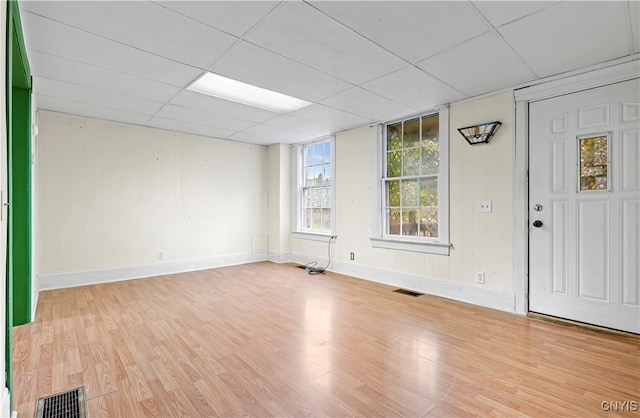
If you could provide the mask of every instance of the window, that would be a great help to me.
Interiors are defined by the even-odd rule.
[[[333,205],[333,137],[302,145],[300,193],[300,214],[299,231],[323,234],[331,234],[334,216]]]
[[[376,227],[377,233],[372,239],[373,246],[380,247],[443,254],[448,254],[449,245],[448,238],[448,109],[442,109],[437,113],[433,113],[382,125],[379,129],[378,138],[381,161],[378,172],[380,198],[378,202],[379,214]]]

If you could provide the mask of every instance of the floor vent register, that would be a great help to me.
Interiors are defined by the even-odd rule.
[[[86,418],[86,413],[85,394],[84,385],[77,388],[45,397],[41,398],[37,401],[35,418]]]

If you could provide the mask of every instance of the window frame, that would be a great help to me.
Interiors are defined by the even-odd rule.
[[[295,211],[296,215],[296,223],[292,237],[325,242],[332,237],[335,237],[336,207],[335,178],[336,174],[335,159],[335,135],[323,137],[296,145],[296,165],[295,169],[296,177],[295,187],[296,203]],[[304,228],[304,217],[303,210],[305,210],[304,203],[305,175],[305,151],[307,147],[315,145],[329,141],[331,149],[331,177],[329,186],[330,190],[331,202],[330,207],[331,211],[330,220],[331,227],[329,231],[323,231]]]
[[[449,239],[449,111],[448,106],[442,106],[431,111],[375,125],[372,134],[373,148],[377,152],[374,161],[374,187],[372,222],[372,235],[370,239],[372,247],[444,255],[449,255],[451,245]],[[385,184],[386,180],[387,136],[387,126],[420,118],[435,115],[439,115],[439,168],[437,176],[438,180],[438,238],[408,236],[387,234],[387,220],[385,215],[386,201],[387,197]]]

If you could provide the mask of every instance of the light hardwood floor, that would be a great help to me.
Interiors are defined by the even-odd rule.
[[[638,411],[603,411],[603,401],[640,401],[640,344],[638,339],[570,327],[426,295],[417,298],[392,292],[391,287],[331,273],[313,276],[294,266],[265,262],[203,271],[44,292],[40,294],[36,322],[13,329],[14,407],[21,417],[33,417],[36,398],[85,384],[90,417],[185,416],[475,416],[639,416]]]

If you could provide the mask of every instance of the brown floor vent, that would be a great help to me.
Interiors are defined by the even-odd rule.
[[[422,295],[423,294],[403,289],[397,289],[392,291],[394,292],[407,295],[414,297],[418,297]]]
[[[84,385],[83,386],[56,394],[41,398],[37,401],[35,418],[86,418],[86,411]]]

